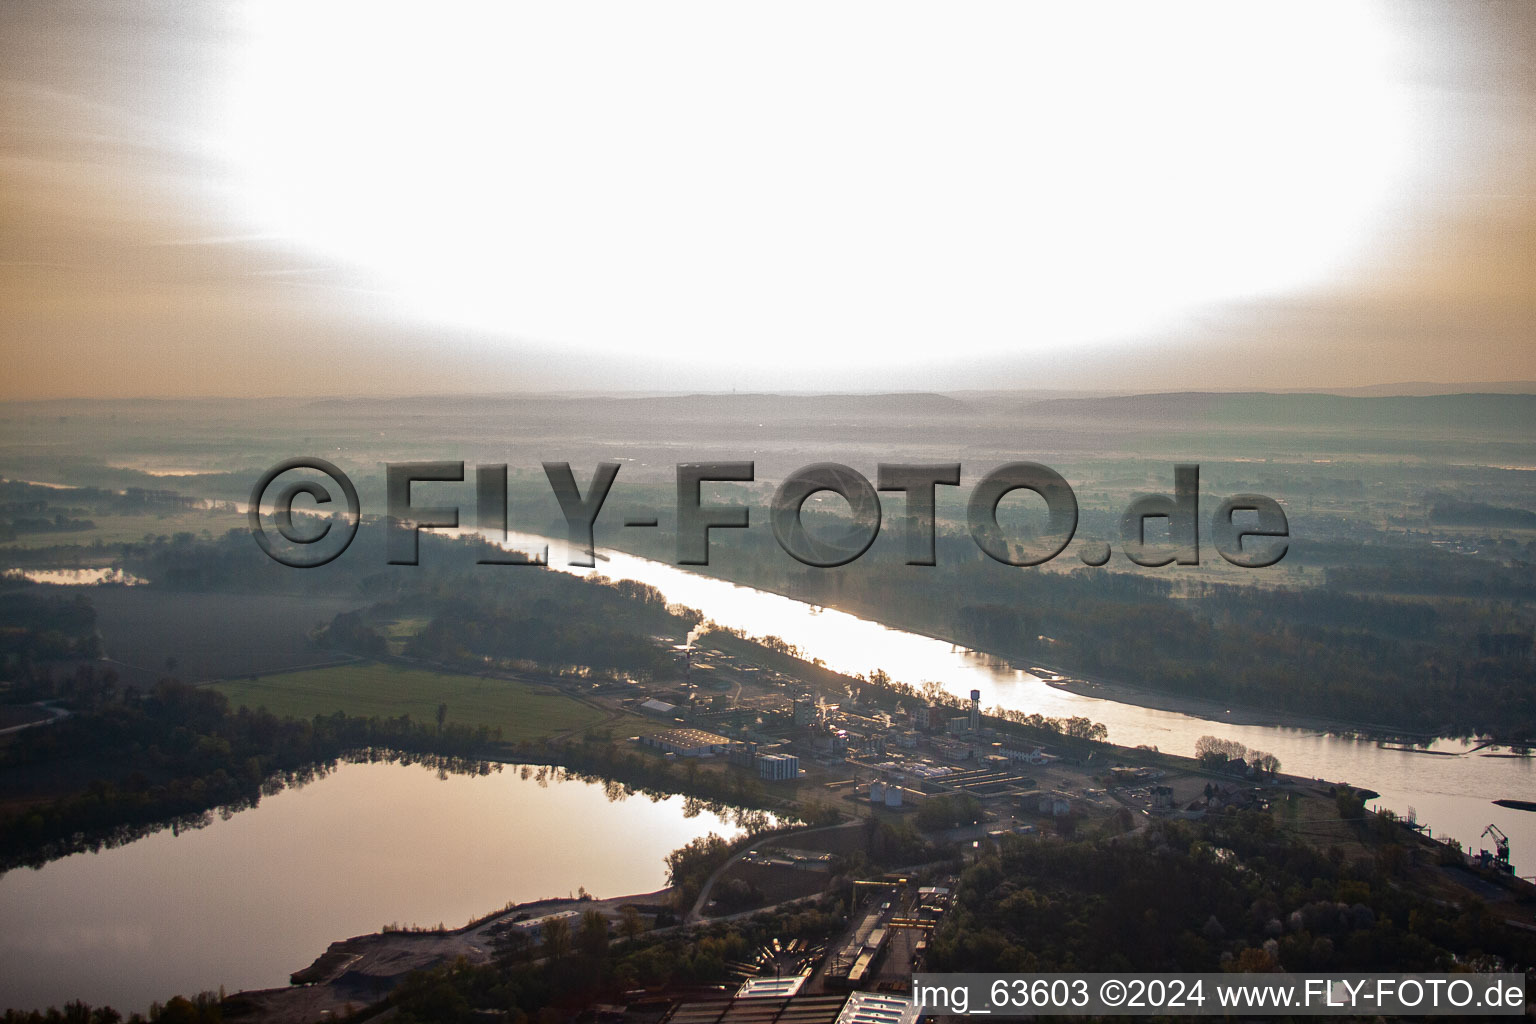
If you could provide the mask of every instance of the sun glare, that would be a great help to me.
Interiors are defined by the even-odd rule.
[[[1133,338],[1215,303],[1312,286],[1358,262],[1408,174],[1414,113],[1396,69],[1398,41],[1380,10],[1366,5],[708,4],[386,5],[252,3],[243,52],[230,82],[223,151],[237,169],[239,214],[255,228],[374,275],[401,315],[590,352],[628,351],[766,365],[921,361],[953,352],[982,355]]]

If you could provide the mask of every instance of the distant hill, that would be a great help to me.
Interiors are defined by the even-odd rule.
[[[1459,394],[1420,396],[1358,397],[1310,393],[1234,393],[1184,392],[1081,399],[1053,399],[1021,403],[1015,412],[1033,420],[1086,420],[1193,427],[1282,428],[1305,430],[1382,430],[1465,431],[1532,436],[1536,433],[1536,394]]]
[[[1432,382],[1403,382],[1343,388],[1289,388],[1273,389],[1277,393],[1310,393],[1368,397],[1399,396],[1424,396],[1458,394],[1536,394],[1536,381],[1486,381],[1480,382],[1442,383]]]
[[[915,392],[878,394],[826,394],[808,395],[757,393],[729,394],[697,394],[671,397],[613,398],[605,400],[612,408],[689,416],[766,416],[770,417],[858,415],[863,416],[954,416],[971,414],[972,406],[958,399],[934,393]]]
[[[309,409],[369,415],[381,412],[431,414],[452,411],[462,416],[500,412],[587,417],[606,414],[649,415],[671,419],[781,420],[787,417],[825,419],[829,417],[890,417],[965,416],[975,411],[970,403],[933,393],[845,394],[705,393],[657,396],[591,395],[577,398],[536,395],[429,396],[389,399],[323,399],[310,402]]]

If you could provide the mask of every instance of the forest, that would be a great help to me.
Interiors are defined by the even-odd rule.
[[[487,731],[449,724],[436,727],[404,717],[390,719],[350,717],[340,713],[302,721],[244,708],[232,712],[224,695],[165,678],[149,692],[119,691],[114,673],[82,667],[59,686],[76,710],[55,724],[15,734],[0,752],[0,870],[40,864],[71,853],[120,845],[167,826],[198,827],[215,807],[232,810],[254,806],[261,798],[320,776],[341,757],[426,759],[455,770],[489,771],[478,759],[496,737]]]
[[[1492,970],[1536,964],[1536,935],[1511,928],[1475,900],[1458,907],[1430,900],[1402,883],[1407,861],[1389,826],[1376,825],[1381,841],[1374,858],[1347,858],[1336,845],[1320,851],[1278,828],[1269,811],[1243,811],[1204,822],[1162,821],[1129,838],[1048,844],[1009,836],[961,875],[957,909],[935,937],[930,968],[936,971],[1291,971],[1356,972],[1449,970],[1459,965]]]

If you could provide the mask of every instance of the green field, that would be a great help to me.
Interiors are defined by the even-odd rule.
[[[214,684],[214,688],[228,696],[232,706],[265,707],[274,714],[307,718],[340,710],[350,715],[391,717],[406,714],[422,722],[435,722],[438,704],[448,704],[447,722],[467,726],[501,727],[503,740],[515,742],[594,726],[605,720],[604,712],[552,690],[515,681],[435,672],[374,663],[368,663],[277,674]]]

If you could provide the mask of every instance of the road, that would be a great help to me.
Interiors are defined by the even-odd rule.
[[[70,715],[69,711],[53,706],[52,702],[38,702],[32,705],[49,713],[49,717],[11,727],[0,729],[0,737],[38,726],[53,724],[66,718]]]
[[[697,924],[702,918],[702,911],[707,904],[711,890],[720,877],[733,865],[749,854],[758,844],[754,843],[744,847],[716,869],[709,877],[701,888],[700,893],[682,923],[686,925]],[[778,844],[792,838],[798,839],[808,835],[840,829],[863,827],[863,822],[857,820],[829,826],[824,826],[763,837],[762,844]],[[755,909],[752,913],[762,912]]]

